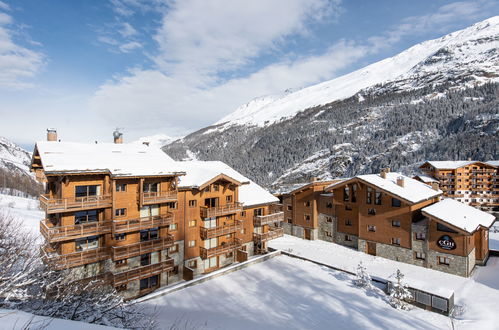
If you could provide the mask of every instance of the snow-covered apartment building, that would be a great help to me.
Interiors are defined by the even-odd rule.
[[[490,161],[486,162],[469,160],[467,161],[428,161],[421,165],[420,170],[425,173],[414,178],[431,185],[433,181],[438,183],[445,197],[455,199],[468,205],[474,206],[486,211],[499,211],[499,161]]]
[[[71,269],[75,279],[100,277],[118,289],[127,298],[141,296],[159,287],[171,284],[182,279],[191,279],[200,274],[207,273],[233,263],[247,260],[249,256],[267,251],[267,241],[283,235],[280,225],[284,217],[277,198],[224,163],[192,161],[176,162],[159,149],[143,144],[123,144],[121,134],[115,134],[115,143],[99,143],[94,144],[59,142],[55,130],[48,130],[47,141],[36,142],[31,167],[38,180],[45,183],[46,193],[40,196],[40,203],[46,214],[39,227],[46,243],[42,247],[44,259],[56,269]]]
[[[283,210],[305,207],[309,209],[308,214],[316,215],[316,219],[310,220],[308,229],[317,234],[307,237],[302,233],[306,232],[293,227],[303,227],[300,216],[296,218],[286,213],[284,228],[287,234],[292,234],[303,238],[324,240],[351,247],[369,254],[463,276],[469,276],[476,265],[484,265],[489,257],[488,240],[488,230],[495,220],[493,215],[451,199],[440,200],[443,194],[436,182],[431,186],[406,176],[385,169],[379,174],[360,175],[324,186],[324,190],[308,195],[308,200],[299,188],[290,193],[298,196],[283,196]],[[290,201],[299,201],[298,205]],[[310,187],[309,183],[303,187]]]

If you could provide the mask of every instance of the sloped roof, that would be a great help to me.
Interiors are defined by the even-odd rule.
[[[116,177],[121,176],[152,176],[171,175],[181,173],[182,170],[175,161],[158,148],[143,145],[131,144],[100,143],[96,144],[69,142],[41,141],[36,143],[35,150],[39,154],[43,168],[46,174],[67,173],[84,173],[107,172]]]
[[[457,201],[452,199],[445,199],[422,209],[424,215],[433,217],[469,233],[473,233],[481,226],[488,228],[495,222],[495,216],[491,214],[482,211],[476,208]]]
[[[485,162],[487,164],[492,166],[499,167],[499,160],[494,160]]]
[[[179,187],[190,188],[188,187],[198,188],[219,175],[224,175],[241,183],[239,187],[239,201],[245,204],[243,206],[247,206],[279,202],[278,198],[274,196],[269,192],[254,182],[250,180],[223,162],[217,161],[181,161],[176,163],[186,172],[186,175],[180,178]]]
[[[478,162],[481,163],[491,165],[489,166],[498,166],[498,164],[493,165],[495,164],[493,163],[498,161],[481,162],[483,161],[428,161],[421,165],[422,166],[425,164],[429,164],[435,168],[438,169],[456,169],[465,166],[473,164]]]
[[[386,179],[381,177],[380,174],[359,175],[349,180],[335,183],[327,187],[326,190],[331,190],[339,186],[357,179],[374,186],[406,201],[412,203],[416,203],[436,197],[442,194],[442,190],[436,190],[422,182],[419,181],[395,172],[386,173]],[[396,181],[400,177],[404,179],[404,187],[399,186]]]
[[[415,177],[420,179],[422,182],[426,183],[439,182],[436,178],[425,175],[423,175],[419,174],[421,175],[416,175]]]

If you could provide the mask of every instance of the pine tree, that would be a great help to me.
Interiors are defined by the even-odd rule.
[[[366,268],[361,261],[358,265],[357,267],[355,283],[358,286],[366,289],[369,290],[373,289],[372,282],[370,275],[368,273]]]
[[[392,306],[393,307],[398,309],[407,310],[409,309],[409,305],[405,302],[413,299],[412,295],[408,288],[407,284],[403,282],[404,275],[402,273],[398,268],[395,277],[397,281],[392,284],[391,293],[390,291],[389,301]]]

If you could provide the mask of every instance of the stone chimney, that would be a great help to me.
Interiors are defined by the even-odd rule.
[[[386,179],[386,173],[385,169],[382,169],[380,173],[381,178]]]
[[[57,141],[58,137],[57,134],[57,130],[54,128],[48,128],[47,131],[47,141]]]
[[[317,177],[311,177],[310,182],[316,182],[317,181]]]
[[[437,182],[432,182],[431,185],[432,189],[436,191],[440,190],[439,189],[439,183]]]
[[[121,133],[117,128],[113,133],[114,143],[117,144],[122,144],[123,142],[123,133]]]
[[[398,177],[397,178],[397,185],[401,186],[399,187],[403,187],[405,186],[405,182],[404,177],[400,176]]]

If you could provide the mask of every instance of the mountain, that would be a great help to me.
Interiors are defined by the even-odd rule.
[[[268,96],[252,100],[211,126],[193,133],[164,147],[164,151],[174,158],[181,159],[192,156],[202,160],[222,160],[263,185],[276,187],[283,184],[299,182],[314,176],[324,179],[378,171],[381,166],[389,166],[395,169],[410,172],[418,162],[428,159],[465,159],[469,157],[486,160],[497,158],[499,122],[498,107],[499,59],[499,15],[437,39],[418,44],[396,55],[351,73],[329,81],[280,96]]]

